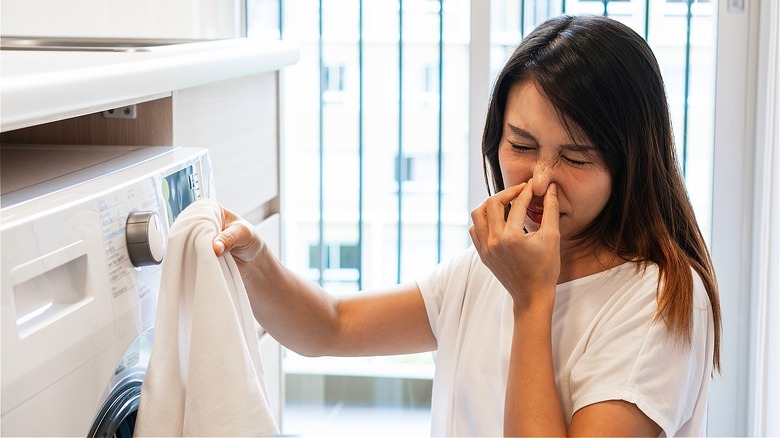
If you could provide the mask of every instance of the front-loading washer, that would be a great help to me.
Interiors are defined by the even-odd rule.
[[[153,339],[156,304],[165,239],[172,221],[188,204],[202,197],[214,198],[211,167],[207,149],[162,147],[2,145],[0,160],[0,238],[1,254],[0,290],[1,326],[0,359],[0,436],[131,436]]]

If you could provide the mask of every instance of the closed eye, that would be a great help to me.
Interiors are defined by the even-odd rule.
[[[510,143],[512,147],[513,150],[520,152],[526,152],[533,151],[537,148],[513,143]]]
[[[579,167],[587,165],[592,163],[587,161],[577,160],[564,156],[562,156],[562,159],[569,164],[575,166]]]

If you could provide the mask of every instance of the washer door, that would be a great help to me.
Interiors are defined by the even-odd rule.
[[[108,385],[102,406],[98,410],[93,424],[87,437],[133,437],[137,413],[139,407],[142,384],[146,373],[154,337],[154,327],[148,329],[136,338],[117,365],[114,375]]]
[[[138,378],[134,376],[115,388],[99,411],[97,418],[89,433],[88,437],[132,437],[135,425],[136,417],[140,401],[140,397],[142,382],[142,378]]]

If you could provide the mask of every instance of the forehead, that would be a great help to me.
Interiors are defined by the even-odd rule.
[[[549,142],[557,144],[583,144],[590,143],[587,135],[575,123],[569,120],[564,124],[564,118],[533,81],[523,81],[512,86],[508,92],[504,116],[504,131],[505,135],[509,134],[508,125],[519,128],[531,134],[538,139],[546,138]]]

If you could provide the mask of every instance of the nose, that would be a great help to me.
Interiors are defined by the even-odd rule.
[[[550,183],[555,182],[554,163],[546,161],[538,160],[533,171],[533,194],[540,197],[544,195]]]

